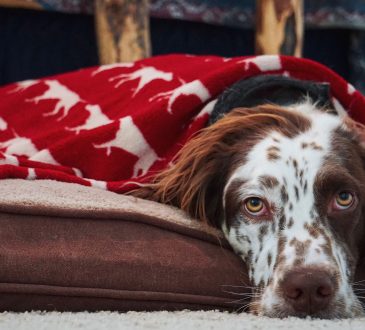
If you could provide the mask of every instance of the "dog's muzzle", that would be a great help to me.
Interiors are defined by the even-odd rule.
[[[300,315],[310,315],[317,314],[328,309],[334,299],[337,290],[336,282],[333,275],[329,271],[310,268],[301,267],[293,270],[287,271],[280,284],[280,289],[283,297],[288,305],[291,306],[294,311]]]

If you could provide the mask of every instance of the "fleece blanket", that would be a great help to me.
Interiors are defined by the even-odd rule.
[[[0,178],[51,179],[97,187],[121,193],[133,188],[135,184],[129,182],[145,182],[154,173],[168,166],[183,144],[206,124],[218,96],[232,84],[241,79],[264,74],[281,74],[300,79],[330,83],[334,105],[341,111],[346,111],[357,121],[365,124],[365,99],[355,88],[329,69],[317,63],[308,60],[289,57],[269,56],[226,58],[209,56],[170,55],[146,59],[133,63],[120,63],[85,69],[65,74],[34,80],[29,80],[5,86],[0,89]]]

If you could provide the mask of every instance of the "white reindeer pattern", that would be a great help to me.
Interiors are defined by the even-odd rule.
[[[211,97],[210,93],[206,87],[202,83],[200,80],[195,80],[188,83],[185,83],[173,90],[165,92],[160,93],[154,96],[149,99],[150,102],[155,100],[159,101],[161,100],[168,99],[167,112],[173,114],[172,107],[177,98],[183,95],[195,95],[203,102],[207,101]]]
[[[117,132],[114,138],[107,142],[97,145],[93,144],[95,148],[106,148],[106,152],[108,156],[111,154],[111,147],[122,149],[138,157],[138,160],[134,166],[133,177],[137,177],[146,174],[149,169],[156,161],[160,159],[156,153],[148,143],[139,129],[134,123],[131,116],[128,116],[120,119],[120,124]]]

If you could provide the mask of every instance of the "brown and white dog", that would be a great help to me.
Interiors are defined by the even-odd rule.
[[[215,122],[203,130],[185,145],[173,166],[158,175],[153,183],[136,191],[136,195],[179,207],[195,217],[221,228],[234,250],[247,264],[251,281],[256,288],[249,310],[259,315],[274,317],[297,316],[302,317],[309,316],[322,318],[343,318],[363,315],[363,308],[352,287],[355,271],[365,252],[365,154],[361,127],[345,116],[336,114],[329,98],[323,98],[322,84],[313,84],[315,91],[303,83],[287,78],[271,77],[266,83],[264,78],[255,79],[249,93],[247,82],[241,82],[226,91],[217,102],[213,116]]]

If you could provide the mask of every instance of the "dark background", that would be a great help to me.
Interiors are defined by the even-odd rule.
[[[53,12],[0,8],[0,85],[21,80],[40,77],[73,70],[98,64],[97,49],[93,16],[81,14],[65,14]],[[254,29],[236,28],[176,20],[151,18],[151,36],[153,51],[153,55],[173,53],[212,54],[224,56],[241,56],[254,54]],[[352,78],[349,72],[349,53],[351,42],[352,31],[344,29],[307,29],[305,33],[304,56],[318,61],[330,67],[351,82]]]

